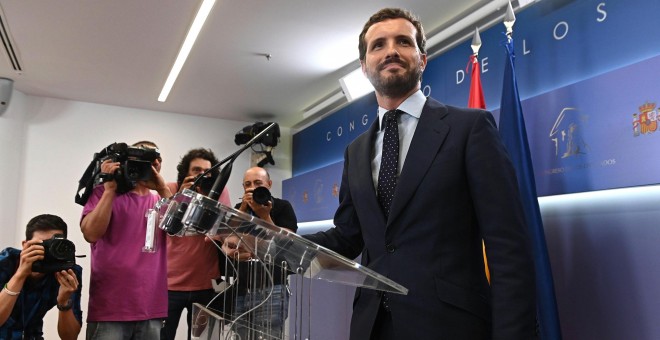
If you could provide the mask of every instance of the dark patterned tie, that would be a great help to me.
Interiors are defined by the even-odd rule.
[[[387,218],[389,215],[391,203],[393,198],[397,180],[399,148],[398,122],[397,118],[401,111],[397,110],[391,110],[384,114],[383,123],[385,127],[378,180],[377,189],[378,200]]]

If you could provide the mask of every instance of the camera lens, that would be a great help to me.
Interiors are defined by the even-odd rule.
[[[258,187],[253,190],[253,200],[257,203],[263,205],[267,205],[268,201],[271,199],[271,194],[267,187]]]
[[[47,273],[51,273],[62,270],[66,270],[72,268],[75,263],[75,245],[69,240],[61,238],[61,235],[55,235],[53,238],[43,241],[42,245],[43,245],[45,253],[44,260],[34,261],[32,268],[33,272]]]
[[[152,173],[151,167],[151,163],[147,161],[141,160],[128,160],[122,165],[124,169],[126,179],[130,181],[145,181],[151,179]]]
[[[66,260],[72,257],[73,254],[75,254],[75,248],[74,244],[70,241],[62,239],[63,240],[54,240],[49,249],[51,254],[53,258],[60,260]]]
[[[201,177],[201,174],[196,178],[197,186],[200,190],[199,192],[203,194],[204,195],[208,195],[212,188],[217,176],[207,176]]]

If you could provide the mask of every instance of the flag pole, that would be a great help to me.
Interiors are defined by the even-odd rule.
[[[478,27],[475,27],[475,30],[471,44],[472,51],[475,58],[478,57],[478,54],[482,44]]]
[[[516,19],[515,14],[512,7],[511,3],[509,0],[503,22],[506,28],[506,30],[507,42],[511,43],[512,39],[513,27],[515,23]]]
[[[482,45],[478,27],[475,27],[475,32],[472,39],[471,46],[473,53],[470,57],[466,71],[467,73],[471,66],[472,72],[470,90],[468,101],[468,108],[476,108],[485,109],[486,107],[480,77],[480,66],[478,58],[479,49]],[[487,267],[486,269],[487,275],[489,275]]]

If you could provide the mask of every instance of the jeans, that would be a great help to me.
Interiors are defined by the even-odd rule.
[[[161,340],[174,340],[178,326],[180,317],[185,308],[187,311],[187,323],[188,327],[187,338],[190,340],[190,336],[192,315],[192,308],[193,303],[198,303],[205,306],[213,298],[215,294],[211,288],[207,290],[191,291],[168,291],[168,315],[160,337]]]
[[[248,311],[251,311],[240,318],[237,322],[234,328],[237,335],[234,339],[239,340],[266,339],[282,339],[284,332],[284,322],[288,315],[289,294],[285,285],[273,285],[272,295],[266,302],[257,307],[262,302],[267,298],[270,291],[269,289],[258,290],[237,297],[236,302],[235,309],[233,314],[235,318],[240,316]]]
[[[135,321],[107,322],[87,322],[86,339],[89,340],[151,340],[159,338],[163,324],[163,319],[151,319],[153,320]]]

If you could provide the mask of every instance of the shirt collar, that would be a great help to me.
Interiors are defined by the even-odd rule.
[[[403,103],[401,103],[397,109],[402,111],[418,119],[420,118],[422,110],[425,104],[427,99],[424,95],[420,89],[407,98]],[[379,106],[378,111],[379,127],[383,128],[382,127],[382,120],[385,114],[388,110],[383,108]]]

